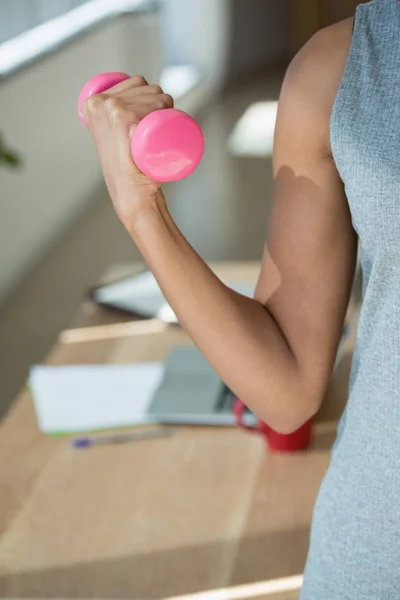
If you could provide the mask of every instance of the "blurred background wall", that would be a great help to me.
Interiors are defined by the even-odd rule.
[[[367,2],[369,0],[325,0],[323,3],[323,11],[322,16],[324,25],[329,25],[336,22],[354,15],[355,10],[357,5]]]
[[[287,63],[291,51],[290,18],[290,0],[231,0],[232,19],[231,32],[231,50],[228,61],[227,83],[232,83],[241,79],[247,79],[263,69],[267,69],[273,65]]]
[[[357,5],[370,1],[368,0],[328,0],[291,0],[291,8],[290,12],[292,49],[295,52],[299,50],[316,31],[344,19],[354,16]]]
[[[190,2],[186,0],[165,0],[158,16],[160,26],[162,59],[164,69],[172,68],[178,65],[187,65],[193,67],[197,72],[197,83],[185,101],[185,109],[195,113],[209,102],[221,88],[227,74],[228,58],[232,36],[232,0],[194,0]]]

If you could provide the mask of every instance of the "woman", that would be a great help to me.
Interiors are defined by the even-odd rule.
[[[280,97],[274,144],[273,169],[275,181],[273,209],[254,300],[240,295],[223,285],[185,240],[169,214],[160,186],[140,173],[131,160],[128,136],[133,124],[155,109],[172,107],[173,99],[138,75],[85,102],[85,110],[115,210],[141,252],[180,321],[225,382],[262,420],[281,433],[293,432],[318,411],[333,367],[352,284],[359,238],[363,271],[363,303],[351,377],[349,401],[339,426],[329,469],[323,481],[314,512],[310,546],[301,600],[392,600],[400,598],[400,466],[400,193],[400,3],[396,0],[375,0],[357,7],[355,17],[319,31],[295,57],[286,73]]]

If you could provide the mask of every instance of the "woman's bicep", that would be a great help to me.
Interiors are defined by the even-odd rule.
[[[268,227],[261,272],[256,291],[256,298],[265,305],[278,324],[290,347],[302,372],[306,387],[318,407],[332,370],[341,334],[355,270],[357,242],[343,185],[328,149],[330,108],[334,98],[334,88],[312,89],[310,58],[308,64],[295,64],[286,76],[280,97],[274,144],[274,186],[273,205]]]

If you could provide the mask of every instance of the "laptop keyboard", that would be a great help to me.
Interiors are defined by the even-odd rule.
[[[224,384],[223,384],[220,397],[217,404],[217,411],[226,412],[232,412],[233,410],[234,404],[236,397],[230,389]]]
[[[220,397],[217,404],[217,412],[233,412],[234,405],[236,398],[236,396],[224,383],[222,388]],[[245,412],[251,412],[246,406]]]

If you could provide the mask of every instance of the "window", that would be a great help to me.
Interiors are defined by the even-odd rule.
[[[53,50],[78,34],[103,20],[122,13],[150,7],[154,4],[149,0],[0,0],[0,77],[9,74],[43,54]]]
[[[32,29],[43,23],[68,12],[91,0],[2,0],[0,3],[0,44],[22,33]]]

